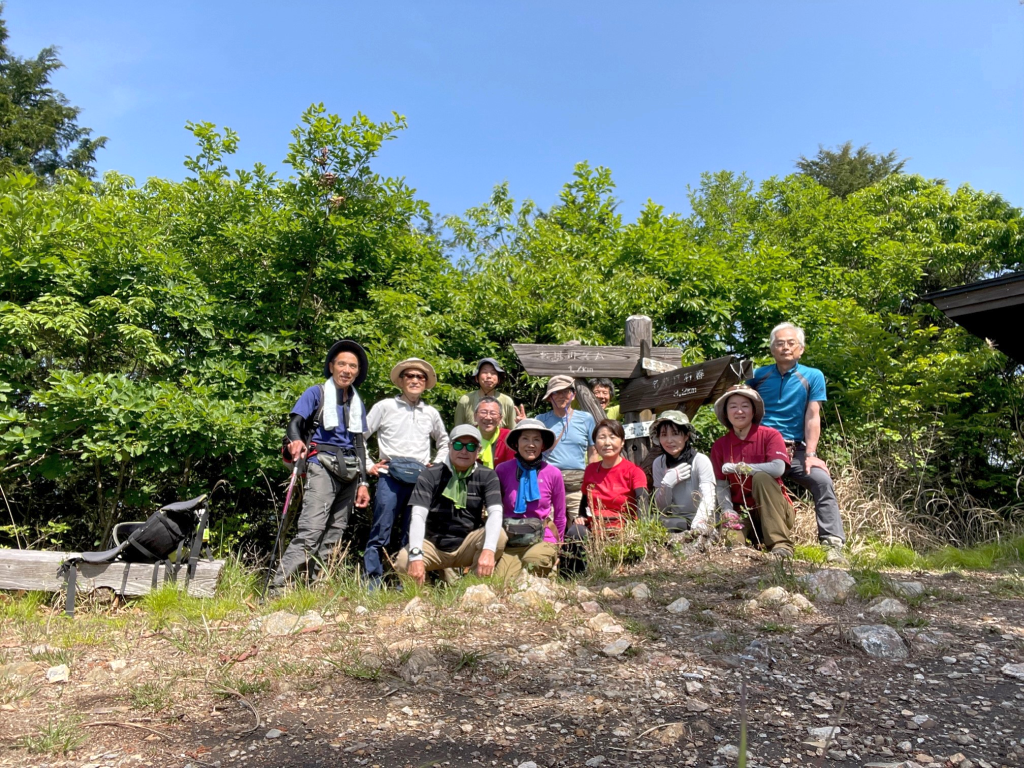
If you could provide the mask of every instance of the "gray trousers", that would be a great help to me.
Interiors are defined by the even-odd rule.
[[[832,479],[827,472],[819,468],[813,468],[809,473],[805,471],[806,447],[798,442],[794,447],[792,463],[785,477],[810,492],[814,502],[819,540],[829,536],[836,537],[845,541],[845,535],[838,503],[835,493]]]
[[[341,539],[347,527],[358,485],[358,478],[347,484],[343,485],[329,474],[319,463],[311,462],[307,466],[307,475],[302,508],[299,515],[297,531],[283,555],[273,580],[273,586],[281,586],[301,568],[307,568],[310,576],[316,576],[321,564],[329,558],[333,549]]]

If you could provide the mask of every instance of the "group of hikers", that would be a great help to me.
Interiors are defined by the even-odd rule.
[[[368,353],[354,340],[338,340],[325,355],[324,383],[305,390],[291,411],[283,453],[289,462],[306,462],[306,485],[296,531],[274,574],[272,588],[278,592],[299,574],[314,576],[344,535],[354,508],[373,508],[362,568],[371,588],[384,585],[385,562],[422,585],[429,571],[449,580],[470,567],[478,575],[512,579],[525,569],[542,577],[557,569],[577,573],[586,567],[586,541],[593,536],[616,536],[626,520],[653,505],[669,531],[708,535],[719,530],[783,558],[793,556],[794,509],[783,482],[786,478],[807,489],[813,497],[820,543],[837,552],[846,540],[831,476],[816,452],[820,434],[820,407],[827,398],[823,373],[798,362],[806,348],[803,330],[789,322],[774,327],[768,343],[775,364],[757,368],[749,381],[731,387],[714,402],[715,417],[729,431],[712,445],[709,456],[698,451],[695,430],[684,412],[670,409],[655,415],[648,434],[660,451],[651,468],[651,485],[645,471],[622,455],[626,439],[610,379],[594,379],[589,384],[606,417],[598,422],[588,411],[575,408],[576,382],[567,374],[550,377],[543,398],[549,409],[532,418],[500,390],[507,374],[495,358],[480,359],[471,376],[478,388],[459,399],[453,428],[448,432],[438,411],[421,399],[438,382],[433,367],[425,360],[410,357],[393,366],[389,379],[401,393],[365,408],[356,388],[367,378]],[[367,440],[377,435],[377,457],[369,455]],[[371,503],[370,477],[377,481]]]

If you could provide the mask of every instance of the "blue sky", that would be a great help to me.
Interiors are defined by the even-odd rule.
[[[167,3],[7,0],[5,13],[15,54],[34,55],[45,45],[58,45],[66,67],[54,82],[82,112],[81,123],[110,138],[98,165],[137,177],[183,178],[182,159],[194,148],[185,121],[212,121],[240,132],[239,167],[261,161],[279,169],[292,129],[309,103],[323,101],[332,113],[387,119],[393,110],[407,116],[410,128],[382,151],[376,170],[404,177],[439,214],[458,213],[485,200],[493,185],[507,179],[515,196],[550,206],[578,160],[612,168],[624,216],[631,220],[648,198],[672,211],[688,212],[687,186],[698,184],[701,172],[729,169],[759,180],[792,172],[797,157],[847,140],[910,157],[907,170],[1000,193],[1016,206],[1024,204],[1024,10],[1018,0],[807,2],[443,2],[179,2]]]

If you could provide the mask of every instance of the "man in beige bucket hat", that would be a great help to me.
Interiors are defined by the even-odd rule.
[[[364,572],[372,585],[380,585],[383,575],[383,553],[394,536],[400,539],[399,546],[405,546],[408,533],[408,511],[409,501],[420,472],[431,463],[431,440],[436,448],[433,463],[441,462],[448,454],[449,438],[439,412],[422,401],[421,395],[437,383],[436,373],[430,363],[418,358],[408,358],[396,364],[390,372],[390,379],[402,394],[376,402],[369,413],[366,439],[376,432],[378,441],[379,461],[367,460],[369,474],[379,478],[374,499],[371,529],[364,556]]]
[[[575,383],[573,377],[566,375],[555,375],[548,380],[544,399],[551,403],[551,410],[536,416],[538,420],[554,432],[556,439],[554,446],[544,454],[546,461],[561,471],[565,482],[567,515],[571,520],[578,511],[582,497],[583,472],[589,462],[596,460],[593,434],[596,424],[590,413],[572,408],[571,404],[575,395]]]

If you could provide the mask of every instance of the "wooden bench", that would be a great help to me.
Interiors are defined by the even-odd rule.
[[[170,583],[184,583],[187,564],[183,565],[176,578],[174,564],[115,562],[102,564],[78,563],[77,592],[89,592],[105,588],[124,596],[139,596]],[[59,592],[66,588],[66,577],[59,573],[64,560],[78,556],[78,553],[26,550],[0,549],[0,589]],[[188,583],[187,594],[196,597],[213,597],[225,560],[198,560],[193,578]]]

